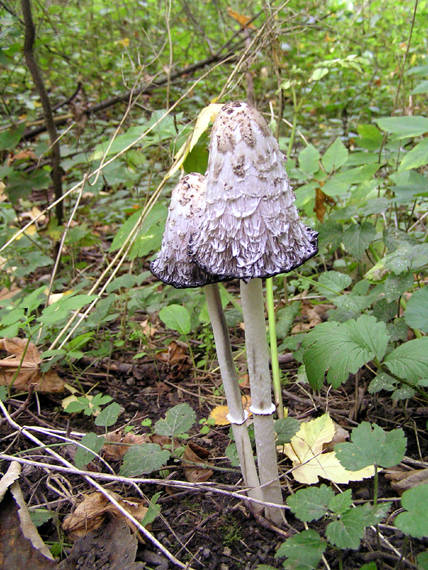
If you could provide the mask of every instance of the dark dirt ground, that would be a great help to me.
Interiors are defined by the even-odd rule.
[[[259,563],[281,568],[283,563],[274,557],[277,547],[294,531],[290,528],[277,529],[264,519],[255,520],[239,499],[211,492],[184,489],[179,491],[155,485],[142,485],[141,491],[151,497],[156,491],[163,491],[160,500],[161,514],[151,526],[151,533],[179,559],[197,569],[255,569]],[[220,398],[213,397],[213,388],[220,380],[211,374],[194,381],[191,366],[185,360],[177,364],[141,360],[132,366],[121,352],[121,360],[109,359],[96,362],[85,359],[80,362],[80,382],[86,390],[97,383],[95,390],[111,396],[124,409],[117,424],[139,426],[142,419],[158,420],[173,405],[187,401],[200,418],[206,418],[214,406],[222,403]],[[426,459],[426,443],[423,439],[424,418],[428,409],[416,398],[404,404],[393,405],[388,397],[373,396],[367,393],[368,378],[351,378],[338,390],[323,390],[320,395],[310,395],[306,388],[296,383],[288,384],[282,396],[291,416],[301,419],[315,418],[328,410],[334,420],[348,431],[363,420],[377,423],[387,429],[402,427],[408,439],[407,456]],[[55,512],[56,517],[38,528],[46,543],[63,543],[62,558],[69,556],[72,542],[61,530],[61,520],[72,511],[82,494],[90,491],[88,484],[80,476],[56,473],[32,466],[24,466],[20,483],[28,506],[40,505]],[[85,432],[103,430],[94,426],[93,419],[80,414],[66,414],[61,407],[63,395],[33,394],[23,407],[26,395],[9,399],[9,413],[17,412],[13,419],[19,424]],[[130,568],[162,569],[175,567],[151,544],[139,542],[135,562],[122,560],[116,567],[99,545],[99,540],[109,543],[114,539],[105,535],[111,527],[108,516],[101,529],[87,537],[78,557],[61,568]],[[390,550],[379,546],[374,533],[369,529],[359,551],[325,552],[330,568],[356,569],[373,560],[383,569],[408,567]],[[201,436],[196,429],[191,432],[191,440],[209,452],[208,462],[216,467],[229,470],[215,470],[209,480],[212,485],[240,485],[239,471],[230,470],[230,464],[225,456],[229,426],[213,426],[207,435]],[[1,419],[0,430],[3,452],[11,454],[34,446],[21,435],[8,437],[12,430],[5,420]],[[373,487],[370,480],[352,483],[354,501],[370,500]],[[381,473],[379,493],[380,499],[394,498],[392,514],[399,508],[398,495]],[[392,517],[382,532],[398,550],[403,547],[403,535],[393,528]],[[405,555],[410,560],[423,549],[422,541],[411,540],[405,546]],[[105,486],[122,496],[137,496],[135,490],[118,483]],[[292,377],[298,364],[291,358],[285,358],[281,368]],[[182,465],[174,464],[169,473],[171,478],[184,480]],[[300,486],[291,478],[287,478],[283,489],[297,490]],[[288,523],[297,530],[303,530],[302,524],[288,513]],[[61,451],[67,459],[71,460],[72,450],[64,446]],[[50,460],[39,452],[31,455],[36,461]],[[102,468],[95,461],[87,468],[95,472]],[[70,370],[59,370],[61,376],[67,378]],[[323,532],[322,523],[311,527]],[[283,469],[288,470],[291,464],[284,460]],[[119,461],[110,463],[118,471]],[[6,471],[7,465],[3,464],[2,471]]]

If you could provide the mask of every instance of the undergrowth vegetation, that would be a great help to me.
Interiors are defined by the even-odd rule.
[[[279,141],[300,214],[319,234],[319,254],[294,271],[272,279],[285,417],[276,421],[279,463],[285,496],[288,538],[278,533],[266,558],[229,567],[340,568],[428,568],[426,506],[428,498],[426,419],[428,387],[428,219],[427,215],[428,115],[427,1],[348,0],[269,2],[97,2],[31,3],[36,32],[35,55],[44,80],[59,137],[63,217],[59,220],[52,185],[52,141],[46,131],[44,108],[23,55],[25,32],[21,2],[0,2],[0,393],[3,474],[13,457],[45,475],[46,463],[67,469],[90,487],[88,470],[109,475],[118,494],[131,476],[145,485],[146,512],[135,516],[141,533],[160,516],[167,483],[178,492],[205,481],[210,491],[241,501],[246,497],[237,483],[239,461],[222,405],[224,400],[203,288],[178,290],[158,283],[148,269],[161,244],[170,193],[181,172],[206,172],[211,118],[210,104],[245,99],[251,74],[256,104]],[[68,555],[60,523],[72,508],[26,488],[33,516],[58,560]],[[248,389],[243,353],[242,313],[234,281],[219,286],[245,399]],[[229,512],[220,523],[226,549],[239,548],[242,532]],[[195,553],[172,544],[162,552],[176,564],[205,567]],[[334,463],[311,475],[301,470],[334,450]],[[210,458],[205,445],[216,450]]]

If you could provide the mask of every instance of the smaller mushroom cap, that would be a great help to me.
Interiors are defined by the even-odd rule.
[[[284,164],[285,159],[263,116],[254,108],[243,102],[231,102],[222,107],[216,119],[211,133],[208,166],[206,176],[206,197],[203,215],[190,244],[191,254],[198,265],[206,271],[221,276],[225,279],[240,278],[247,280],[289,272],[317,253],[317,232],[305,226],[301,221],[294,203],[295,197],[289,183]]]
[[[199,222],[205,199],[205,179],[203,175],[196,173],[190,173],[183,177],[172,191],[171,199],[160,252],[155,260],[150,263],[150,271],[160,280],[177,288],[184,288],[197,287],[218,281],[215,277],[207,273],[191,260],[188,249],[190,236]]]

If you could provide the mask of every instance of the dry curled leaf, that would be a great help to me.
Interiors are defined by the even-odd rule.
[[[0,340],[0,350],[4,351],[9,355],[0,360],[0,385],[11,386],[15,389],[20,390],[27,390],[32,386],[36,390],[42,392],[62,392],[64,389],[64,382],[53,369],[45,373],[41,372],[40,367],[42,360],[37,347],[26,339],[16,338],[5,338]]]
[[[156,356],[158,360],[167,364],[171,367],[181,367],[189,362],[188,350],[186,344],[179,341],[172,341],[168,346],[168,348],[159,352]]]
[[[401,495],[405,491],[419,485],[428,483],[428,469],[423,469],[406,471],[397,469],[389,469],[385,471],[385,477],[391,481],[391,486]]]
[[[100,492],[95,492],[86,495],[77,507],[74,512],[66,517],[63,523],[63,528],[73,540],[74,539],[84,536],[89,532],[99,528],[108,514],[121,519],[124,519],[130,528],[135,531],[135,525],[114,505]],[[110,495],[137,520],[141,521],[148,510],[141,499],[133,498],[122,498],[115,493],[109,491]]]
[[[124,434],[123,430],[107,433],[105,437],[105,442],[102,449],[102,453],[105,459],[109,461],[116,461],[121,460],[129,448],[131,446],[150,442],[150,436],[147,434],[138,435],[131,432]]]
[[[184,471],[187,481],[194,483],[195,482],[203,482],[208,480],[213,475],[213,471],[207,467],[202,467],[198,465],[192,465],[195,463],[200,464],[202,463],[208,465],[207,460],[209,453],[208,451],[195,443],[189,442],[186,447],[182,457],[182,461],[184,466]]]

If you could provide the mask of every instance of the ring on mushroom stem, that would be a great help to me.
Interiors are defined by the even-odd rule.
[[[224,105],[215,119],[210,139],[209,156],[206,178],[206,194],[205,205],[200,224],[190,244],[191,257],[203,270],[224,279],[241,278],[241,293],[252,404],[255,410],[254,421],[259,473],[265,500],[282,505],[282,497],[278,474],[272,412],[275,408],[271,400],[271,383],[265,325],[263,296],[261,279],[290,271],[317,253],[317,232],[305,226],[301,221],[294,203],[295,197],[290,187],[284,164],[285,159],[263,116],[245,102],[232,102]],[[280,523],[284,514],[279,509],[266,508],[266,515],[274,522]]]
[[[205,292],[210,319],[213,331],[217,355],[229,410],[229,414],[242,472],[245,484],[248,488],[248,495],[253,499],[264,500],[262,493],[246,424],[248,414],[243,408],[237,375],[234,365],[231,347],[217,282],[223,279],[206,272],[195,264],[189,254],[189,242],[191,233],[197,229],[204,206],[205,192],[205,179],[201,174],[193,173],[184,176],[173,190],[160,253],[150,266],[152,273],[161,280],[178,288],[205,286]],[[263,508],[260,504],[250,503],[249,508],[255,512],[260,512]]]

